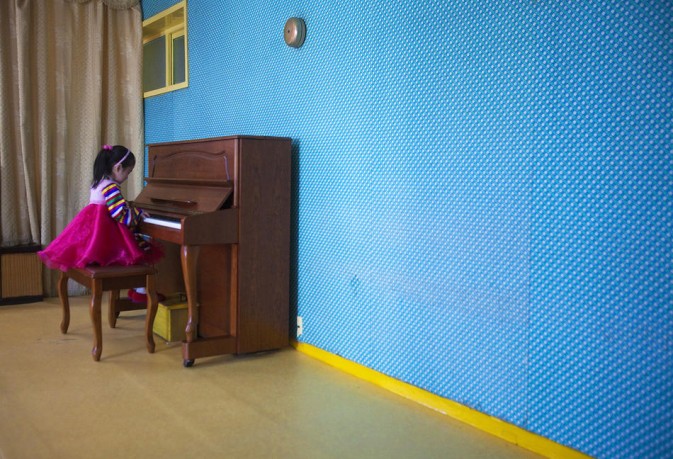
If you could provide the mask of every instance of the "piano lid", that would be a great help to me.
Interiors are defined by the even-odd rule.
[[[152,213],[170,216],[184,216],[217,211],[235,201],[237,177],[236,172],[236,141],[232,139],[224,139],[217,141],[206,141],[184,142],[150,145],[148,153],[149,164],[148,175],[145,179],[147,183],[133,204]]]
[[[190,215],[216,211],[222,208],[232,192],[234,186],[228,181],[191,180],[169,179],[155,179],[147,178],[148,183],[135,200],[134,205],[152,212],[165,212],[169,214]]]

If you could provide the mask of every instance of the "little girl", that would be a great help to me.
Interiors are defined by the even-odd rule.
[[[138,226],[141,221],[148,216],[144,211],[130,206],[121,193],[120,184],[124,182],[132,171],[136,162],[134,154],[124,146],[118,145],[112,146],[104,145],[95,159],[93,170],[93,177],[89,204],[81,210],[56,239],[38,254],[49,268],[66,271],[70,268],[81,268],[87,265],[123,265],[152,264],[158,261],[163,255],[161,248],[148,237],[139,233]],[[133,300],[142,298],[136,298],[129,292]]]

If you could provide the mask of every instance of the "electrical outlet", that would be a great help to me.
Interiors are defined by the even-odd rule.
[[[303,331],[303,320],[301,316],[298,316],[297,319],[297,331],[296,336],[298,337],[302,335]]]

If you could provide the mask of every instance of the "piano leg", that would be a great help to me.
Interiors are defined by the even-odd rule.
[[[194,342],[197,338],[198,314],[198,306],[197,301],[198,297],[197,290],[197,263],[199,250],[199,246],[183,245],[181,252],[181,262],[188,303],[188,318],[186,328],[186,343]],[[187,358],[184,344],[183,346],[183,363],[185,367],[193,366],[194,360]]]

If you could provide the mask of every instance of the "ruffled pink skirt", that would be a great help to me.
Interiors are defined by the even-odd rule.
[[[81,210],[56,239],[43,250],[38,253],[45,265],[52,269],[66,271],[71,268],[81,268],[88,265],[97,265],[101,266],[118,265],[125,266],[143,264],[155,264],[163,255],[163,249],[154,241],[150,241],[148,250],[141,249],[135,235],[128,227],[117,222],[112,218],[104,205],[96,204],[89,204]]]

